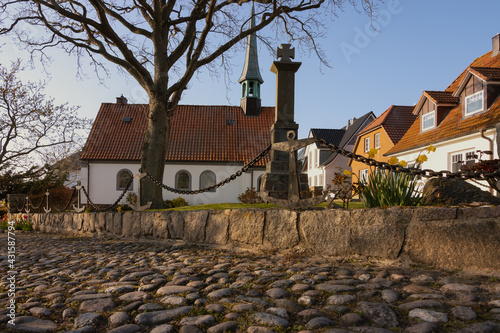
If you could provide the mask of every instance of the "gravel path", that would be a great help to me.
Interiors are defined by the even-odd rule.
[[[123,333],[146,332],[158,333],[235,332],[263,333],[272,332],[366,332],[370,333],[397,332],[500,332],[500,272],[473,272],[437,270],[398,261],[382,261],[353,258],[314,257],[291,252],[285,254],[236,251],[156,241],[61,236],[32,232],[16,233],[15,266],[15,325],[9,324],[9,280],[7,250],[7,234],[1,234],[0,269],[2,276],[0,304],[0,332],[102,332]]]

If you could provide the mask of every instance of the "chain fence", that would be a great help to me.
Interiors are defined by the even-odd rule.
[[[422,169],[411,167],[407,168],[397,164],[390,164],[387,162],[381,162],[368,157],[362,156],[338,147],[325,141],[324,139],[316,139],[316,142],[332,151],[354,160],[365,164],[369,166],[373,166],[384,170],[388,170],[393,172],[409,174],[426,178],[431,178],[435,177],[442,178],[458,178],[466,180],[472,179],[489,181],[489,179],[500,178],[500,170],[495,172],[471,171],[466,171],[452,172],[447,170],[437,171],[429,169]]]
[[[404,167],[398,164],[391,164],[387,162],[383,162],[351,152],[330,143],[323,139],[316,139],[315,142],[333,152],[367,165],[397,173],[401,173],[428,178],[450,178],[478,181],[486,181],[491,185],[495,179],[500,178],[500,169],[494,172],[476,171],[466,171],[452,172],[447,170],[437,171],[429,169],[421,169],[413,167]],[[193,195],[213,191],[231,182],[253,167],[265,157],[272,150],[272,145],[268,145],[261,153],[235,173],[229,176],[223,180],[211,186],[197,190],[183,190],[174,188],[164,184],[148,172],[144,173],[153,183],[167,191],[178,194],[187,195]],[[95,203],[91,200],[88,192],[85,186],[79,186],[83,192],[87,200],[87,204],[94,210],[100,212],[107,211],[117,207],[133,183],[133,177],[132,177],[116,201],[112,204],[104,207]],[[73,201],[75,194],[79,194],[79,190],[74,189],[70,198],[64,208],[60,209],[54,202],[50,194],[46,195],[47,199],[57,211],[66,211]],[[21,208],[19,208],[19,204],[16,200],[16,208],[21,212],[24,208],[29,212],[30,201],[29,197],[26,197]],[[35,206],[31,203],[32,208],[39,209],[45,199],[43,197],[39,205]],[[78,199],[78,206],[81,204]],[[140,190],[140,180],[139,182],[139,192]],[[80,207],[76,207],[78,212]],[[141,168],[138,172],[142,173]]]
[[[215,190],[225,185],[234,180],[245,172],[249,169],[257,164],[262,158],[268,154],[271,149],[271,145],[270,145],[265,149],[249,163],[233,174],[216,184],[202,189],[196,190],[181,190],[170,187],[164,184],[147,172],[146,173],[147,177],[153,181],[157,185],[168,191],[178,194],[193,195],[211,191]],[[138,171],[142,173],[142,170]]]

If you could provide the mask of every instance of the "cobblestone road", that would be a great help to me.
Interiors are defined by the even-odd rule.
[[[290,252],[286,254],[234,251],[154,241],[61,236],[32,232],[16,234],[14,266],[18,273],[10,280],[7,252],[7,234],[1,234],[0,269],[2,276],[0,319],[2,332],[111,332],[115,333],[160,332],[251,332],[255,333],[278,332],[455,332],[500,332],[500,272],[475,272],[438,270],[401,262],[346,258],[315,257]],[[9,324],[9,287],[15,285],[15,325]]]

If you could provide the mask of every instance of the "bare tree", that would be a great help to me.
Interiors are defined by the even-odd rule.
[[[4,175],[7,171],[14,172],[21,178],[34,176],[43,170],[43,166],[46,162],[47,151],[63,146],[67,148],[71,145],[81,143],[81,136],[78,131],[88,129],[89,121],[78,117],[76,112],[78,108],[65,105],[55,105],[53,99],[47,98],[43,93],[45,83],[21,82],[19,75],[23,68],[20,60],[12,63],[10,68],[0,66],[0,175]],[[44,156],[36,156],[40,153]]]
[[[19,42],[29,47],[31,51],[39,51],[44,59],[46,48],[57,46],[80,57],[85,54],[91,58],[98,73],[107,72],[103,59],[117,65],[126,71],[144,88],[149,98],[149,118],[141,155],[141,168],[159,179],[163,179],[164,165],[170,130],[170,119],[188,83],[199,68],[208,65],[218,58],[224,63],[224,54],[244,38],[269,26],[274,26],[267,37],[261,34],[260,39],[269,43],[271,36],[287,39],[286,42],[294,40],[313,50],[324,61],[324,57],[314,41],[324,31],[322,24],[346,4],[357,6],[370,15],[374,12],[374,0],[260,0],[255,14],[260,20],[253,28],[249,28],[249,8],[242,12],[242,4],[250,0],[193,0],[187,1],[161,0],[7,0],[0,7],[0,34],[10,34],[16,36]],[[150,182],[143,182],[142,198],[146,201],[153,201],[153,207],[163,206],[161,189]],[[26,29],[33,26],[43,28],[47,33],[34,39]]]

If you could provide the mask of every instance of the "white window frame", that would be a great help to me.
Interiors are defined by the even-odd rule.
[[[369,138],[365,138],[364,141],[364,150],[365,152],[369,152],[370,150],[370,138],[368,137]]]
[[[374,147],[375,149],[379,149],[380,147],[380,133],[376,133],[374,136]]]
[[[366,183],[368,181],[369,169],[361,169],[359,172],[359,181],[362,183]]]
[[[464,106],[465,104],[465,109],[464,113],[466,117],[480,112],[484,111],[485,107],[485,101],[484,94],[484,90],[482,90],[480,91],[475,93],[467,96],[465,97],[465,101]],[[481,108],[473,111],[469,111],[469,102],[468,104],[469,99],[476,98],[477,96],[481,96],[482,103],[481,104]]]
[[[476,158],[470,159],[471,158],[467,159],[467,157],[470,157],[470,155],[475,155],[475,150],[473,149],[469,149],[467,150],[455,152],[449,154],[449,170],[453,172],[457,172],[461,170],[459,167],[459,169],[455,169],[453,168],[455,163],[461,162],[460,165],[464,165],[463,161],[466,164],[471,161],[476,162]]]
[[[436,127],[436,112],[434,111],[432,111],[428,113],[422,115],[421,120],[421,127],[422,131],[426,131],[432,129]],[[433,120],[433,122],[432,126],[426,127],[424,127],[425,122],[430,118],[431,118],[432,115]]]

